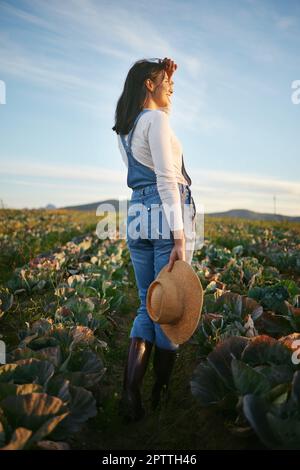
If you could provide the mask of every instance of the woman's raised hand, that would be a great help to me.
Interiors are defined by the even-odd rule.
[[[177,69],[177,65],[174,61],[169,58],[164,58],[163,61],[164,63],[165,61],[166,65],[165,69],[169,79],[170,80],[173,74],[176,70]]]

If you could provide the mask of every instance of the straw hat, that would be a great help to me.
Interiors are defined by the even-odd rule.
[[[163,331],[170,340],[176,344],[181,344],[187,341],[192,335],[196,329],[200,319],[203,302],[203,289],[200,280],[190,264],[182,260],[176,260],[171,271],[167,272],[167,265],[163,267],[155,279],[150,285],[147,292],[146,304],[149,315],[152,320],[160,324]]]

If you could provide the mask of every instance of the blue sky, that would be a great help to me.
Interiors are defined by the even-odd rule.
[[[174,75],[174,89],[170,122],[183,147],[186,168],[192,179],[192,190],[196,204],[202,204],[205,212],[242,208],[263,212],[274,212],[274,196],[276,196],[276,212],[288,215],[300,215],[299,151],[300,119],[300,105],[292,102],[292,82],[300,79],[300,1],[221,0],[208,1],[142,0],[103,1],[89,0],[36,0],[20,1],[0,0],[0,78],[6,86],[6,104],[0,104],[0,197],[6,207],[42,207],[49,203],[59,206],[100,201],[104,199],[130,197],[131,189],[126,186],[126,169],[118,149],[116,135],[112,130],[115,107],[129,69],[136,60],[147,57],[170,57],[179,65]]]

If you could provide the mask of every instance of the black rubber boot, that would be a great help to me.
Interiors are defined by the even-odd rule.
[[[151,407],[153,411],[163,402],[166,404],[170,397],[169,384],[171,375],[173,370],[177,355],[178,355],[177,350],[173,350],[163,349],[156,346],[155,347],[153,362],[153,366],[155,381],[152,389],[151,402]]]
[[[140,390],[142,385],[143,379],[146,372],[149,361],[153,343],[138,337],[130,338],[127,360],[125,365],[122,395],[119,405],[119,415],[122,416],[125,423],[132,421],[137,421],[143,418],[145,414],[145,411],[142,405],[141,392]]]

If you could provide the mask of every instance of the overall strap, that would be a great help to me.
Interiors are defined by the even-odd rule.
[[[135,119],[132,127],[129,133],[128,132],[127,140],[125,139],[125,135],[120,133],[120,137],[123,145],[125,149],[126,153],[130,153],[131,147],[132,138],[134,130],[139,119],[145,112],[150,111],[150,109],[142,109],[144,110],[140,111]],[[189,186],[193,183],[187,172],[184,165],[184,161],[183,154],[182,155],[182,166],[181,171]]]
[[[192,183],[192,181],[188,174],[187,174],[184,164],[183,153],[182,155],[182,166],[181,170],[183,175],[188,183],[189,187]]]
[[[128,145],[130,149],[131,147],[131,143],[134,130],[139,119],[145,112],[150,111],[149,109],[143,109],[138,115],[135,119],[134,123],[131,130],[130,131],[128,135]]]
[[[126,152],[129,152],[131,148],[131,144],[133,132],[139,119],[145,112],[150,111],[147,109],[143,109],[137,116],[134,121],[133,125],[129,133],[128,132],[127,141],[124,134],[120,134],[120,136],[121,140]]]

